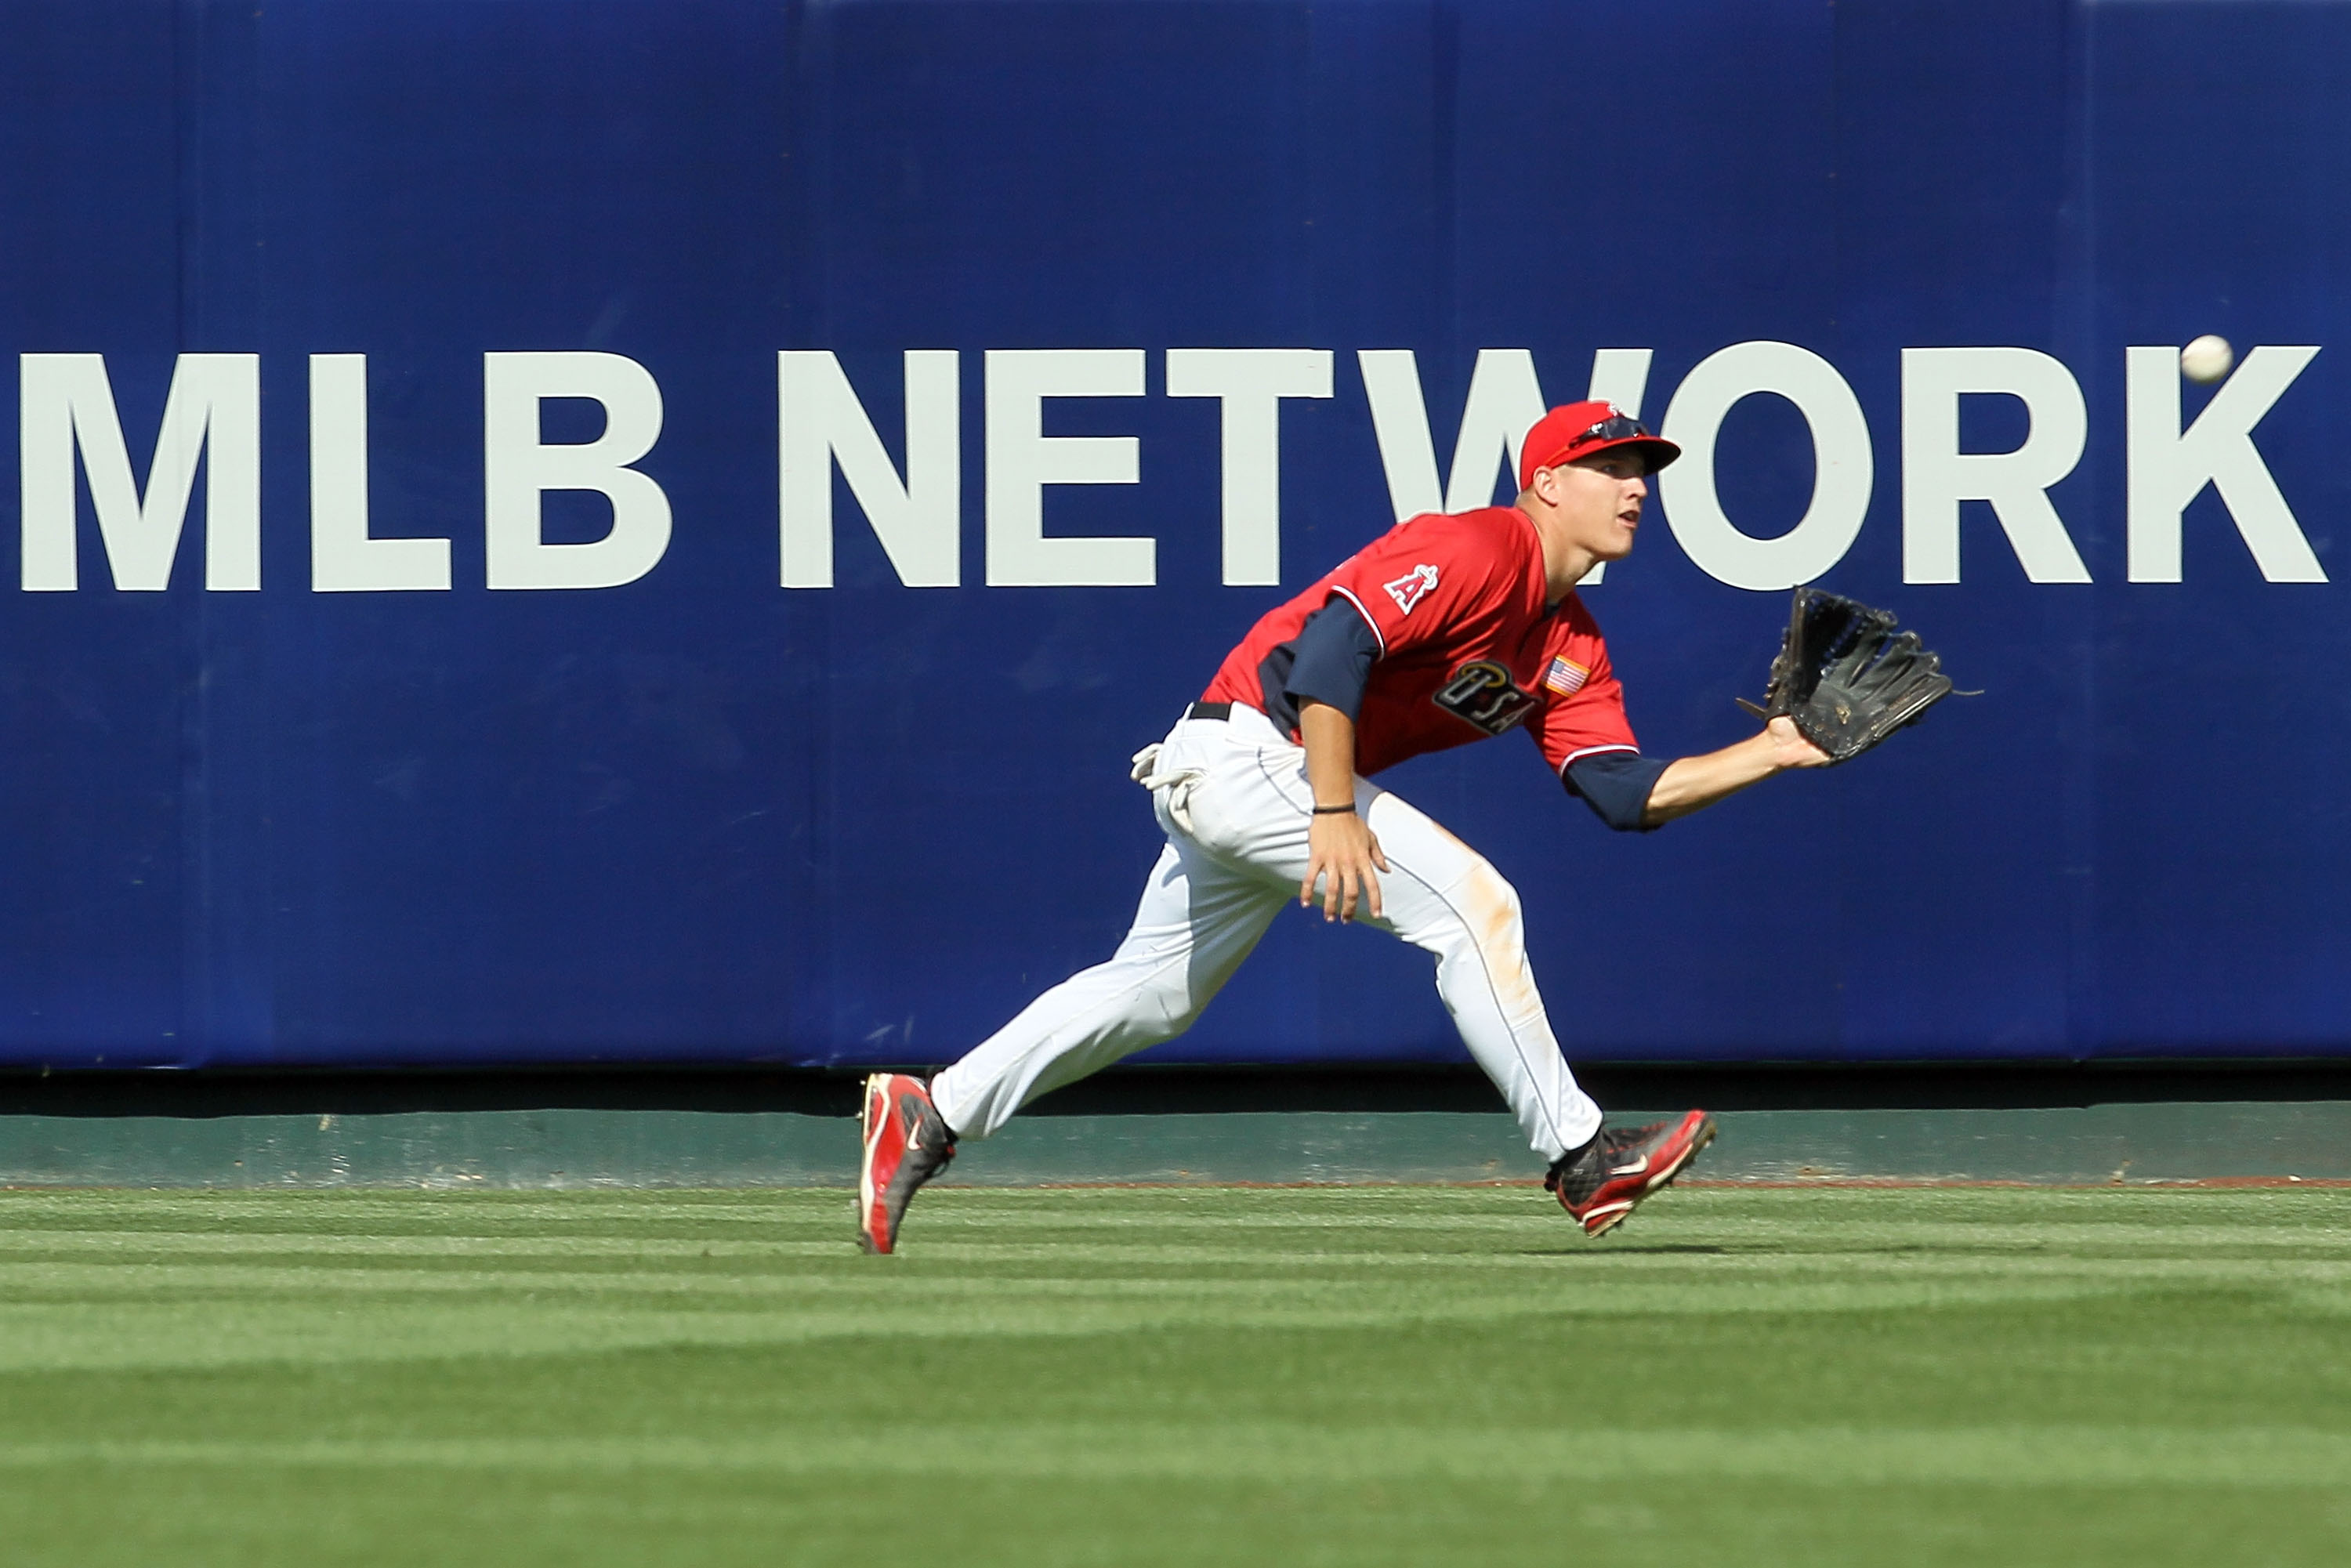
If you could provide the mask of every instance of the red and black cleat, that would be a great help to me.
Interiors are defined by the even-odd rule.
[[[862,1115],[862,1156],[858,1203],[860,1242],[868,1253],[891,1254],[902,1218],[916,1189],[946,1167],[956,1153],[954,1134],[934,1106],[924,1081],[906,1074],[876,1073],[866,1079]]]
[[[1717,1125],[1703,1110],[1691,1110],[1677,1120],[1637,1128],[1604,1128],[1591,1143],[1552,1166],[1544,1184],[1591,1237],[1602,1235],[1626,1218],[1637,1203],[1671,1182],[1687,1162],[1716,1137]]]

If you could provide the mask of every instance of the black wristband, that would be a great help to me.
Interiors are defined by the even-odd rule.
[[[1311,810],[1311,814],[1315,816],[1343,814],[1351,814],[1356,812],[1356,806],[1352,802],[1336,806],[1314,806]]]

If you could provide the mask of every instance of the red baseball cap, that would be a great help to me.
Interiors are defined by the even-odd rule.
[[[1649,433],[1645,426],[1605,401],[1587,401],[1553,408],[1528,432],[1521,447],[1519,472],[1520,491],[1530,490],[1535,472],[1627,445],[1639,448],[1646,473],[1655,473],[1680,456],[1680,447]]]

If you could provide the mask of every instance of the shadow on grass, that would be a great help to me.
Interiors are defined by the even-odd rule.
[[[1732,1249],[1720,1246],[1695,1244],[1625,1245],[1601,1242],[1549,1249],[1521,1249],[1518,1255],[1535,1257],[1549,1257],[1637,1254],[1678,1254],[1721,1255],[1729,1253]]]

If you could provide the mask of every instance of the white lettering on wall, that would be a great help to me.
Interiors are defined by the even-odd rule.
[[[20,354],[21,586],[31,592],[78,589],[80,476],[116,588],[157,592],[169,586],[202,470],[204,587],[248,592],[260,587],[260,364],[256,354],[189,353],[177,358],[144,478],[133,464],[102,354]],[[1847,382],[1821,356],[1787,342],[1750,340],[1709,354],[1675,389],[1660,429],[1686,455],[1656,479],[1664,521],[1692,561],[1720,582],[1761,591],[1818,580],[1846,555],[1864,523],[1875,479],[1869,424]],[[663,394],[645,367],[612,352],[496,352],[484,355],[485,546],[487,585],[498,589],[599,589],[636,581],[664,558],[674,521],[661,485],[637,468],[664,429]],[[2032,348],[1979,346],[1901,349],[1902,579],[1908,583],[1959,583],[1967,503],[1985,502],[2029,581],[2086,584],[2092,574],[2051,493],[2082,464],[2091,433],[2082,385],[2065,363]],[[886,446],[833,351],[777,354],[778,580],[789,589],[834,584],[836,471],[904,586],[962,586],[960,354],[954,349],[904,351],[904,467]],[[2182,580],[2182,514],[2211,485],[2264,580],[2325,582],[2320,559],[2253,441],[2254,429],[2320,352],[2316,346],[2256,346],[2183,431],[2176,350],[2126,349],[2127,578],[2134,583]],[[1150,586],[1157,581],[1155,538],[1046,531],[1049,486],[1139,484],[1136,435],[1046,436],[1047,399],[1144,396],[1148,361],[1143,349],[987,350],[985,381],[987,583],[992,586]],[[1356,353],[1393,511],[1399,517],[1490,505],[1546,402],[1531,350],[1480,349],[1443,474],[1413,350],[1366,349]],[[1284,400],[1332,398],[1334,352],[1319,349],[1167,349],[1165,395],[1219,402],[1222,582],[1273,586],[1282,576],[1280,423]],[[452,539],[371,533],[369,357],[328,351],[308,355],[311,585],[316,592],[446,591],[452,585]],[[1804,416],[1816,463],[1813,493],[1796,527],[1774,538],[1746,534],[1727,517],[1716,484],[1719,434],[1732,407],[1759,393],[1783,397]],[[1586,395],[1640,418],[1654,356],[1647,348],[1595,350]],[[2013,397],[2025,413],[2025,437],[2010,452],[1963,452],[1960,416],[1968,397]],[[588,543],[549,542],[541,499],[549,490],[592,491],[611,502],[611,527]],[[604,413],[602,434],[580,444],[542,441],[540,417],[549,399],[590,400]]]
[[[168,585],[201,457],[206,469],[205,587],[217,591],[254,591],[260,587],[259,500],[259,360],[255,354],[193,353],[178,355],[144,487],[134,479],[103,355],[28,352],[20,357],[21,588],[30,591],[67,591],[78,587],[75,471],[78,448],[115,586],[121,591],[161,591]]]
[[[1764,591],[1784,589],[1816,579],[1840,561],[1860,530],[1868,505],[1874,477],[1869,430],[1856,397],[1834,367],[1818,355],[1792,344],[1764,340],[1730,345],[1694,366],[1669,402],[1661,434],[1683,447],[1681,460],[1658,476],[1668,524],[1688,558],[1711,576],[1731,586]],[[1714,479],[1715,443],[1722,420],[1738,402],[1762,392],[1784,397],[1802,413],[1811,430],[1815,459],[1814,492],[1797,527],[1778,538],[1760,538],[1741,533],[1722,511]]]
[[[1513,472],[1523,434],[1546,411],[1530,350],[1481,348],[1476,361],[1447,483],[1440,491],[1432,434],[1414,350],[1364,350],[1357,356],[1396,521],[1425,513],[1469,510],[1494,504],[1497,461]]]
[[[1139,440],[1133,436],[1047,437],[1042,433],[1042,405],[1049,397],[1137,397],[1144,392],[1145,358],[1142,349],[1071,349],[1064,350],[988,350],[985,357],[987,581],[993,586],[1147,586],[1155,582],[1155,538],[1045,536],[1043,492],[1048,485],[1133,485],[1139,480]]]
[[[2132,582],[2181,581],[2181,513],[2208,483],[2213,484],[2265,580],[2281,582],[2325,582],[2327,577],[2252,439],[2252,430],[2320,350],[2314,346],[2255,346],[2184,434],[2180,429],[2179,350],[2175,347],[2131,347],[2126,350],[2127,576]]]
[[[1958,583],[1960,580],[1959,518],[1963,500],[1989,501],[2030,581],[2086,583],[2092,578],[2046,491],[2074,470],[2085,449],[2088,427],[2085,403],[2075,378],[2062,362],[2045,353],[2017,347],[1909,348],[1902,350],[1902,421],[1904,581],[1914,583]],[[2022,401],[2029,419],[2027,438],[2015,451],[1995,455],[1959,452],[1959,399],[1970,394],[2005,394]]]
[[[1170,349],[1165,355],[1165,390],[1168,397],[1214,397],[1221,400],[1222,581],[1228,585],[1270,585],[1280,582],[1279,450],[1280,402],[1284,398],[1330,399],[1333,394],[1333,355],[1331,350],[1308,349]]]
[[[1445,510],[1458,513],[1495,505],[1498,465],[1510,498],[1518,493],[1516,467],[1524,435],[1547,410],[1531,351],[1524,349],[1481,349],[1476,361],[1448,474]]]
[[[443,591],[452,587],[451,541],[437,538],[376,538],[370,536],[366,355],[354,353],[319,353],[309,356],[309,420],[311,585],[314,591]]]
[[[493,589],[592,589],[622,586],[645,576],[662,559],[670,540],[673,516],[665,495],[652,477],[630,466],[651,451],[661,432],[664,408],[658,385],[643,366],[622,355],[590,351],[487,352],[485,357],[485,528],[487,586]],[[613,523],[604,538],[585,543],[546,543],[541,533],[541,497],[549,489],[601,492],[611,501]],[[543,444],[540,432],[540,402],[556,399],[590,399],[604,406],[606,427],[594,441],[577,444]]]
[[[906,464],[904,482],[833,352],[786,351],[778,353],[781,584],[788,588],[828,588],[833,585],[833,465],[835,462],[902,582],[909,587],[953,587],[960,584],[960,466],[959,354],[955,350],[909,350],[903,355]]]
[[[1357,357],[1395,521],[1443,509],[1443,491],[1438,479],[1434,446],[1414,350],[1360,350]]]

